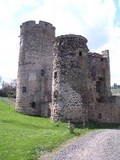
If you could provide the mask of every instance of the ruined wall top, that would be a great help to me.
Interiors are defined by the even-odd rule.
[[[80,35],[70,34],[66,34],[68,35],[62,35],[57,37],[56,40],[64,39],[71,38],[75,38],[80,40],[84,42],[85,43],[89,42],[88,41],[86,38]]]
[[[101,52],[101,54],[94,52],[90,52],[89,51],[88,56],[95,58],[105,58],[109,60],[109,50],[105,50]]]
[[[55,41],[56,43],[55,44],[60,50],[64,52],[65,50],[65,52],[68,51],[75,51],[76,49],[80,49],[79,48],[84,50],[88,52],[89,49],[88,48],[86,42],[87,44],[87,39],[84,37],[80,35],[70,34],[66,35],[63,35],[56,37],[56,41]]]
[[[103,52],[102,50],[102,55],[103,57],[108,59],[109,61],[109,50],[104,50]]]
[[[30,20],[32,21],[27,21],[21,24],[23,25],[20,25],[21,31],[21,33],[23,33],[27,31],[32,29],[34,27],[44,29],[50,30],[52,30],[50,29],[55,30],[55,28],[51,23],[43,21],[39,21],[39,23],[35,23],[37,22],[35,21]]]

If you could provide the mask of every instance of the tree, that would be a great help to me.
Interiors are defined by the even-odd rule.
[[[0,96],[4,96],[7,97],[5,96],[15,98],[16,96],[16,80],[12,80],[10,83],[3,81],[2,83],[2,87],[0,91]]]

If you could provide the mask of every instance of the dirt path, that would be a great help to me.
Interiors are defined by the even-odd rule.
[[[82,138],[76,140],[71,144],[70,144],[59,150],[53,153],[42,156],[39,160],[120,160],[120,130],[114,129],[105,129],[107,130],[102,130],[94,132],[89,135]]]

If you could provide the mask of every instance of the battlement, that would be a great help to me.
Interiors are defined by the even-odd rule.
[[[55,30],[55,28],[51,23],[43,21],[39,21],[39,23],[36,23],[36,21],[34,21],[30,20],[32,21],[27,21],[21,24],[23,25],[20,26],[21,30],[22,33],[27,31],[30,30],[35,27],[36,28],[37,27],[38,28],[50,30]]]
[[[29,27],[30,25],[30,27],[35,25],[37,23],[34,21],[27,21],[23,23],[22,24],[20,27]]]

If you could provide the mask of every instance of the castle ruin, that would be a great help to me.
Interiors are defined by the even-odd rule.
[[[25,114],[46,117],[51,117],[54,121],[58,120],[65,121],[71,120],[73,122],[80,122],[92,120],[94,121],[106,123],[120,123],[120,97],[116,96],[112,96],[110,86],[110,75],[109,54],[109,50],[102,51],[102,54],[90,52],[87,45],[87,39],[80,35],[74,35],[72,34],[55,37],[55,27],[51,24],[47,22],[41,21],[37,24],[33,21],[27,21],[20,26],[21,29],[20,34],[20,47],[18,68],[17,91],[16,106],[16,110]]]

